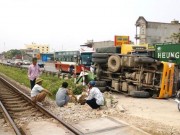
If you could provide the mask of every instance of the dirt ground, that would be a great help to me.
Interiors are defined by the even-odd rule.
[[[144,130],[152,133],[153,134],[159,134],[180,135],[180,112],[178,111],[177,104],[174,100],[175,99],[163,99],[141,98],[136,98],[128,97],[123,95],[119,95],[115,94],[114,96],[118,101],[118,107],[125,109],[125,113],[121,116],[121,118],[129,123],[134,125]]]

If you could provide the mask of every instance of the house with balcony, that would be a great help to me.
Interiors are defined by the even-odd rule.
[[[135,34],[136,43],[143,44],[147,43],[148,44],[152,45],[156,43],[174,42],[176,42],[172,37],[173,33],[180,33],[180,25],[179,21],[175,20],[174,20],[169,23],[161,22],[148,21],[142,16],[140,16],[137,20],[135,25],[136,27],[136,36]]]

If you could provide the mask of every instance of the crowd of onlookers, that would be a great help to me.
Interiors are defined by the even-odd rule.
[[[33,58],[32,60],[32,64],[29,66],[28,71],[28,77],[30,81],[31,89],[31,98],[33,102],[40,102],[44,101],[45,97],[49,94],[51,95],[51,93],[46,89],[42,87],[42,85],[43,79],[39,78],[40,70],[41,72],[40,68],[37,63],[37,58]],[[96,109],[100,108],[100,106],[104,105],[104,99],[103,95],[100,90],[96,87],[95,86],[95,81],[91,81],[87,84],[88,88],[83,91],[87,94],[82,94],[82,95],[78,100],[79,103],[83,104],[87,103],[92,109]],[[62,107],[68,104],[72,95],[72,91],[69,89],[68,88],[68,84],[67,82],[63,82],[56,94],[56,104],[60,107]]]

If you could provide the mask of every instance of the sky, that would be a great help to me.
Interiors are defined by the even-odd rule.
[[[114,41],[114,35],[123,35],[130,36],[130,39],[135,42],[135,35],[136,29],[135,24],[139,16],[143,16],[147,21],[160,22],[165,22],[169,23],[173,20],[180,20],[180,0],[0,0],[0,52],[7,51],[11,49],[24,49],[26,44],[30,44],[33,42],[39,44],[48,44],[52,52],[67,49],[78,49],[80,45],[84,44],[89,40],[93,40],[94,42],[105,41],[109,40]]]

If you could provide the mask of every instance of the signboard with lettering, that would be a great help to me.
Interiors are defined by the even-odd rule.
[[[114,43],[115,46],[121,46],[123,44],[129,44],[130,43],[129,38],[129,36],[115,36]]]
[[[173,63],[180,64],[180,44],[164,44],[160,45],[158,44],[156,45],[155,46],[155,58],[156,58],[161,61],[172,61]]]

